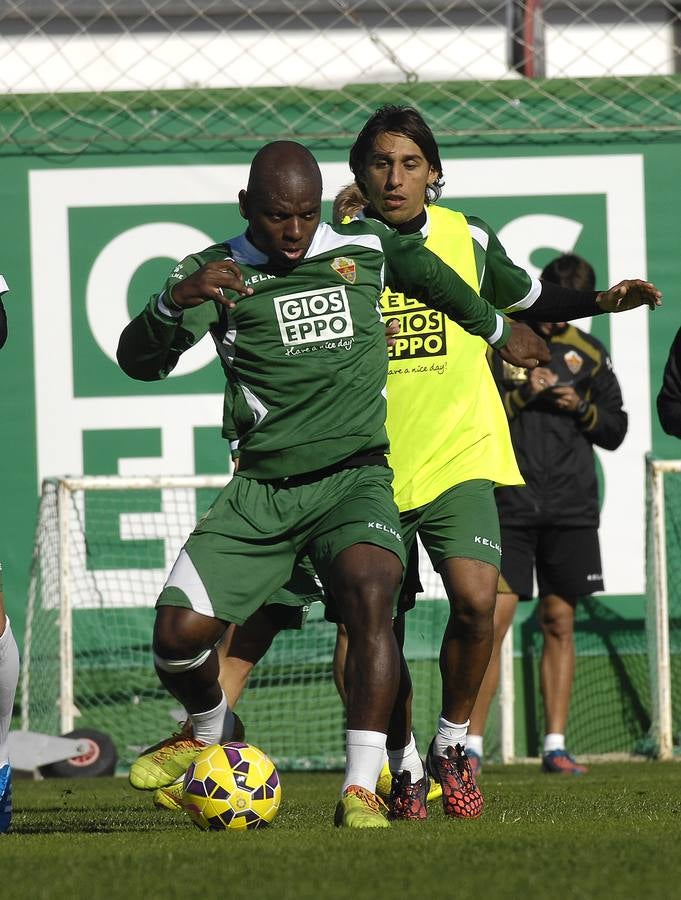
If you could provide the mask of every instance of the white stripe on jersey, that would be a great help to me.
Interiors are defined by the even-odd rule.
[[[230,368],[233,368],[236,348],[235,349],[237,331],[235,327],[227,330],[220,341],[215,334],[210,333],[216,345],[216,349],[219,355]]]
[[[485,230],[468,222],[468,226],[472,240],[480,246],[484,252],[484,260],[481,271],[479,275],[479,285],[482,286],[486,268],[486,256],[489,240],[489,235]]]
[[[176,311],[169,308],[165,302],[166,292],[164,291],[157,297],[157,307],[160,312],[168,317],[176,319],[181,317],[183,314],[182,308]]]
[[[234,364],[234,360],[236,349],[236,342],[237,330],[234,328],[225,332],[221,340],[214,334],[211,335],[215,343],[217,352],[223,362],[233,370]],[[260,399],[248,388],[242,382],[237,381],[238,386],[241,390],[248,406],[252,413],[254,418],[254,422],[249,431],[259,426],[268,413],[268,409]]]
[[[375,234],[371,233],[356,235],[337,233],[328,223],[321,223],[316,232],[310,246],[305,255],[305,259],[309,259],[326,252],[352,244],[362,246],[382,253],[382,245],[379,237]]]
[[[489,241],[489,236],[487,232],[478,226],[468,223],[468,226],[472,239],[478,243],[486,253]]]
[[[495,329],[492,334],[487,337],[486,340],[491,346],[498,341],[501,337],[503,332],[504,320],[499,314],[495,314],[495,320],[496,324]]]
[[[541,293],[542,289],[541,281],[531,276],[531,285],[527,294],[520,300],[503,310],[506,313],[511,313],[527,309],[534,305]]]
[[[268,412],[267,408],[257,396],[248,388],[243,384],[239,382],[239,387],[242,391],[247,402],[249,408],[253,414],[255,422],[249,431],[258,426],[266,416]]]
[[[356,235],[344,235],[337,233],[328,223],[320,223],[309,247],[303,259],[310,259],[318,255],[352,244],[382,252],[382,245],[379,237],[372,233]],[[268,257],[254,246],[247,238],[245,233],[224,242],[229,245],[235,262],[257,266],[268,263]]]

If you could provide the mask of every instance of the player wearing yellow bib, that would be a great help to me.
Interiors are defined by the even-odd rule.
[[[423,304],[387,288],[380,300],[384,318],[396,317],[402,327],[392,348],[388,384],[388,421],[395,494],[407,547],[418,533],[445,586],[450,603],[450,614],[439,657],[443,683],[442,712],[427,761],[430,774],[442,784],[444,813],[457,817],[476,817],[482,812],[483,800],[464,751],[468,716],[491,654],[493,614],[500,558],[500,536],[493,491],[496,484],[521,484],[504,411],[486,360],[485,347],[425,308]],[[540,285],[512,264],[483,222],[471,224],[461,213],[429,204],[440,196],[442,169],[435,140],[418,112],[390,107],[378,111],[363,128],[349,156],[356,180],[370,202],[364,215],[382,219],[425,245],[458,272],[479,293],[490,238],[494,243],[490,260],[503,275],[505,294],[511,302],[531,304],[540,294]],[[398,716],[388,737],[388,760],[393,776],[389,807],[394,818],[425,818],[427,779],[410,727],[411,710]],[[400,700],[409,706],[411,683],[405,668]],[[413,595],[403,598],[401,615],[413,604]]]
[[[421,304],[387,288],[380,299],[385,319],[397,317],[402,327],[392,348],[388,384],[388,429],[395,496],[407,550],[418,533],[436,571],[441,575],[450,603],[450,615],[441,644],[442,710],[426,759],[427,772],[442,785],[444,814],[461,819],[480,816],[484,802],[465,751],[468,720],[490,657],[493,641],[493,618],[501,552],[499,524],[494,495],[495,485],[523,484],[511,444],[506,417],[486,359],[486,344]],[[350,166],[369,206],[359,215],[379,219],[424,243],[488,301],[517,318],[539,319],[541,309],[553,318],[561,306],[567,318],[610,310],[621,288],[602,293],[559,291],[538,281],[511,261],[493,231],[481,220],[431,204],[441,196],[442,167],[435,138],[418,111],[410,108],[387,106],[378,110],[366,123],[350,152]],[[387,742],[389,765],[393,775],[389,807],[392,818],[425,819],[427,777],[411,731],[411,683],[404,663],[403,679]],[[401,613],[413,605],[414,596],[403,598]],[[398,617],[396,634],[405,633]]]

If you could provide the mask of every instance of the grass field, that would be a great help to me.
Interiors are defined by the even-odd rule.
[[[677,763],[612,763],[595,765],[587,777],[542,776],[535,766],[487,767],[480,780],[487,803],[482,819],[463,823],[446,820],[438,804],[424,823],[399,823],[378,832],[340,831],[330,824],[341,774],[283,773],[283,806],[271,828],[253,832],[202,833],[184,815],[153,810],[148,795],[133,791],[124,779],[15,781],[15,811],[12,832],[0,838],[0,896],[10,898],[198,898],[248,898],[252,900],[326,898],[528,898],[681,898],[681,766]]]

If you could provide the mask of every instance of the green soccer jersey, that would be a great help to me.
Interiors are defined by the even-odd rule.
[[[368,220],[340,226],[320,225],[304,258],[294,269],[283,271],[269,267],[267,258],[242,235],[183,259],[172,272],[163,289],[122,332],[118,354],[121,367],[132,377],[152,381],[167,376],[183,352],[210,331],[227,377],[233,387],[232,426],[240,438],[240,475],[265,479],[279,478],[324,469],[358,453],[388,449],[385,429],[387,358],[384,330],[378,300],[387,281],[451,316],[473,334],[480,335],[496,346],[504,346],[509,325],[454,272],[418,242],[404,242],[396,232],[377,222]],[[232,258],[241,269],[245,283],[255,290],[252,296],[239,298],[232,311],[213,300],[179,312],[167,299],[170,288],[209,261]]]

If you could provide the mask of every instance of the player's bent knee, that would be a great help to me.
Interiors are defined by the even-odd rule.
[[[212,651],[211,647],[190,658],[186,659],[166,659],[154,652],[154,661],[156,668],[161,670],[169,674],[182,674],[194,670],[203,664],[207,659]]]
[[[219,620],[210,618],[180,607],[163,606],[158,608],[154,627],[153,648],[154,654],[162,659],[190,660],[205,652],[210,653],[227,626]]]

